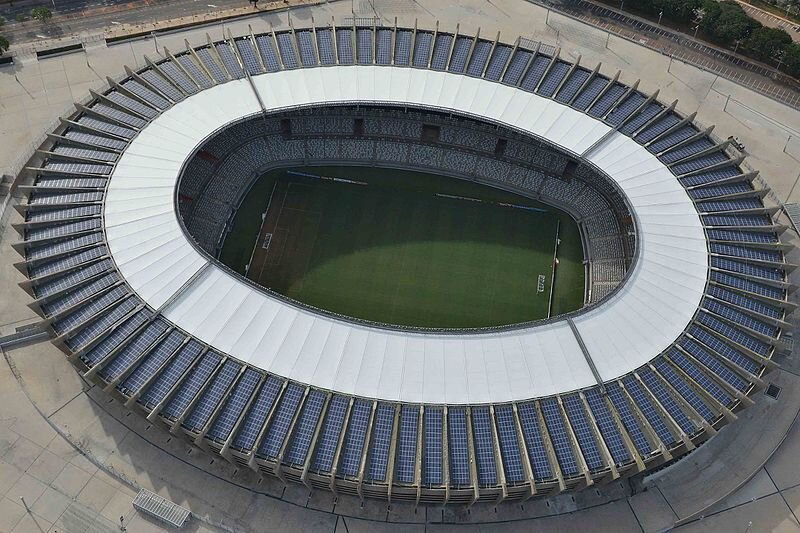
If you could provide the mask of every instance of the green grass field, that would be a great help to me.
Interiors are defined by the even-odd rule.
[[[561,237],[551,315],[578,309],[583,304],[584,274],[580,236],[575,222],[566,214],[532,200],[478,184],[415,172],[357,167],[318,167],[292,170],[367,182],[367,186],[309,179],[290,174],[285,170],[270,172],[257,181],[242,204],[221,255],[222,262],[244,274],[252,255],[248,276],[264,286],[306,304],[348,316],[397,325],[461,328],[505,325],[548,317],[556,233]],[[546,212],[499,206],[495,202],[505,202],[546,210]],[[441,197],[438,193],[481,199],[484,203]],[[268,250],[263,249],[263,231],[272,235]],[[269,202],[269,213],[262,229],[262,216]],[[539,286],[539,275],[544,276],[544,287]]]

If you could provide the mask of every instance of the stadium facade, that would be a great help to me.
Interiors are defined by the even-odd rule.
[[[512,44],[432,30],[353,26],[314,28],[232,38],[173,54],[115,81],[51,133],[31,167],[19,250],[33,304],[79,371],[130,407],[212,453],[265,474],[333,491],[392,500],[463,503],[517,499],[575,489],[655,468],[697,447],[751,402],[780,340],[788,308],[785,250],[754,174],[741,170],[742,156],[657,99],[600,72],[559,58],[557,49],[523,40]],[[587,263],[587,307],[546,321],[478,331],[422,331],[354,321],[277,297],[225,268],[215,258],[238,204],[255,177],[267,168],[324,162],[422,168],[515,191],[566,209],[582,226]]]

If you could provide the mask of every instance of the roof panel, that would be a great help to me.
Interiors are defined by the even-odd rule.
[[[293,307],[257,291],[213,265],[185,289],[167,311],[166,317],[230,354],[279,375],[348,393],[419,402],[476,403],[540,396],[591,385],[594,379],[574,336],[564,321],[520,330],[460,336],[400,332],[343,322]],[[692,203],[674,176],[648,151],[622,134],[613,134],[592,152],[591,161],[614,177],[630,197],[641,226],[641,249],[645,252],[628,284],[600,308],[576,317],[575,323],[604,378],[616,377],[651,359],[675,338],[699,301],[707,268],[702,227]],[[184,238],[174,216],[160,211],[172,207],[172,191],[179,162],[210,132],[229,122],[256,112],[259,106],[246,80],[237,80],[210,88],[173,106],[139,133],[131,157],[122,156],[110,182],[108,201],[110,250],[124,259],[122,273],[133,276],[134,288],[147,300],[162,304],[204,263],[191,244],[175,245],[172,238]],[[252,77],[267,108],[361,100],[421,104],[479,115],[546,137],[572,152],[583,152],[609,131],[608,126],[560,103],[484,80],[442,72],[374,66],[332,67],[274,72]],[[188,258],[193,267],[168,280],[157,270],[178,268],[169,257]],[[167,172],[147,163],[148,152],[171,161]],[[184,154],[147,149],[170,145],[176,134]],[[143,257],[135,259],[130,251],[141,245]],[[674,269],[676,260],[686,261],[687,268]],[[208,313],[192,310],[202,301]],[[656,280],[663,285],[658,296]]]

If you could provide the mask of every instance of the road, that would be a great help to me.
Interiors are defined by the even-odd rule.
[[[742,0],[736,0],[748,15],[760,22],[763,26],[778,28],[785,30],[792,38],[796,42],[800,42],[800,24],[785,18],[776,15],[760,8],[753,6]]]
[[[145,24],[179,17],[205,14],[248,5],[247,0],[61,0],[54,0],[56,7],[52,8],[53,18],[47,25],[31,20],[21,23],[14,20],[19,12],[29,17],[31,8],[43,5],[41,0],[17,0],[10,4],[0,4],[0,15],[7,20],[1,31],[14,45],[32,42],[45,38],[56,38],[86,32],[98,32],[115,24]]]
[[[529,0],[632,40],[670,56],[718,74],[796,108],[800,108],[800,83],[768,67],[703,43],[649,22],[586,0],[563,0],[556,2],[545,0]],[[247,0],[49,0],[56,3],[52,20],[45,25],[35,21],[15,22],[15,13],[29,13],[32,7],[42,4],[42,0],[17,0],[12,3],[0,4],[0,13],[7,21],[2,32],[16,47],[41,40],[84,34],[98,34],[119,24],[144,25],[143,31],[147,31],[147,25],[180,17],[198,16],[248,6]],[[277,5],[281,0],[272,0]],[[262,1],[261,7],[268,3]]]
[[[0,14],[10,23],[14,21],[17,14],[22,14],[28,17],[32,8],[43,6],[50,8],[53,13],[61,15],[72,13],[81,12],[88,9],[128,3],[124,0],[17,0],[11,2],[3,2],[0,6]]]
[[[572,17],[626,38],[676,59],[684,61],[734,81],[793,107],[800,108],[800,82],[769,67],[749,60],[722,49],[704,43],[689,36],[589,0],[564,0],[557,2],[546,0],[527,0],[561,12]]]

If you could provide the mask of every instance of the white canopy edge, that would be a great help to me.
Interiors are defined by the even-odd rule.
[[[208,135],[228,123],[262,111],[248,80],[237,80],[209,88],[174,105],[145,126],[118,161],[107,190],[104,217],[110,253],[130,286],[154,309],[167,305],[162,314],[177,326],[219,350],[266,371],[324,389],[393,401],[457,404],[499,402],[546,396],[594,385],[596,381],[566,320],[510,331],[458,335],[396,331],[352,323],[300,309],[268,295],[214,264],[192,279],[208,261],[194,247],[179,226],[174,197],[179,171],[185,160]],[[704,230],[691,199],[671,172],[652,154],[628,137],[615,132],[593,150],[590,160],[615,180],[628,197],[638,221],[640,256],[627,283],[605,303],[573,319],[603,381],[620,377],[654,358],[677,339],[694,315],[704,292],[708,263]],[[559,103],[509,86],[458,74],[387,66],[337,66],[280,71],[251,78],[267,111],[299,106],[362,102],[419,105],[483,118],[532,134],[579,155],[611,131],[607,124]]]

